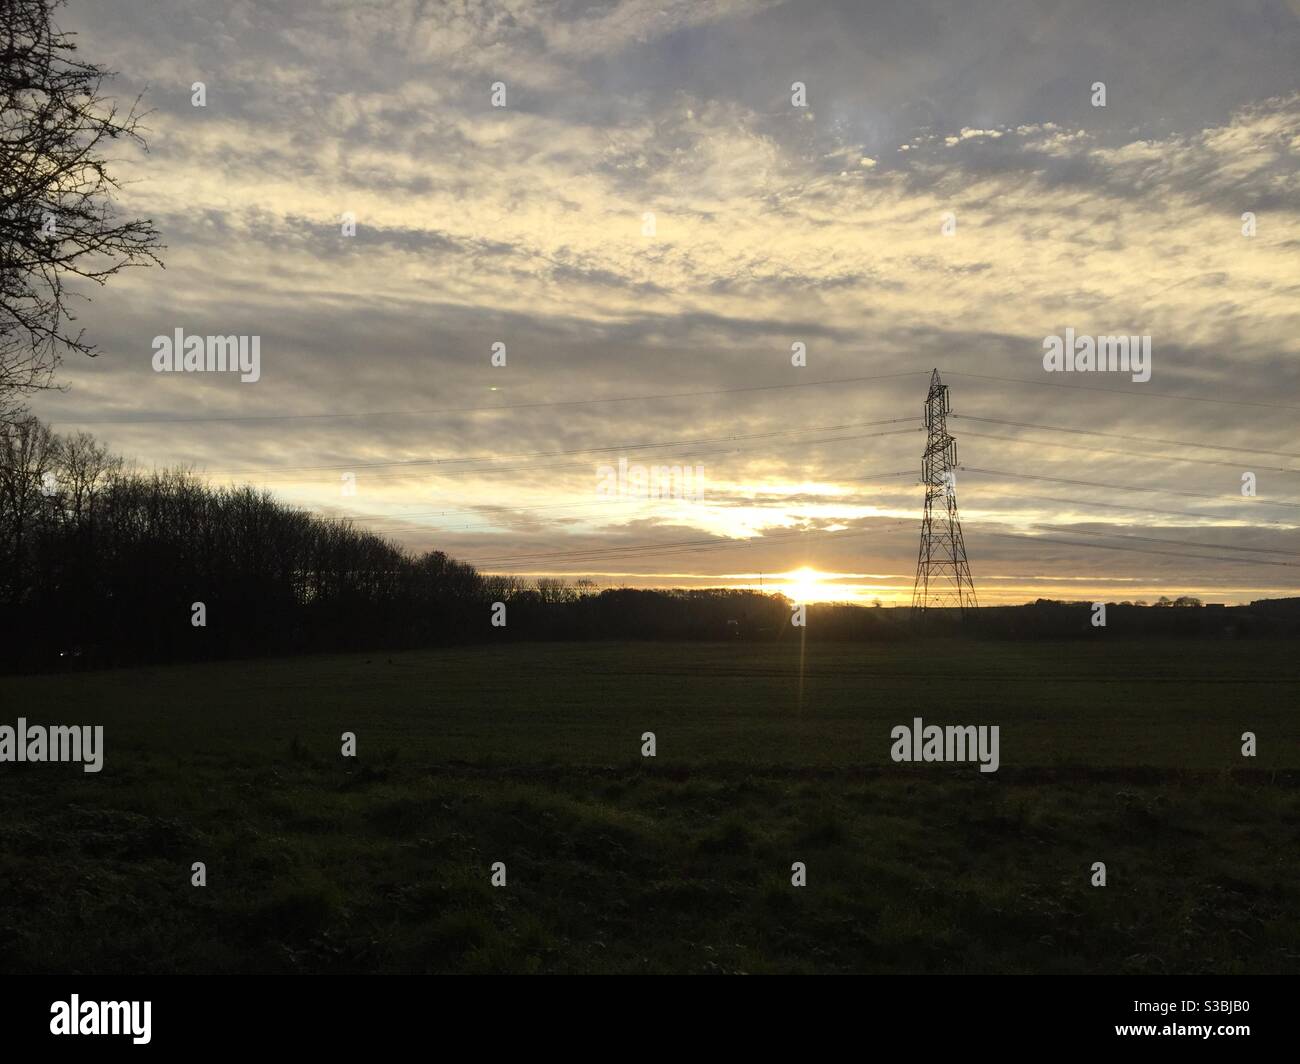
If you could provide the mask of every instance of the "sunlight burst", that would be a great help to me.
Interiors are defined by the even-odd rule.
[[[785,582],[781,590],[796,603],[804,603],[820,601],[826,597],[827,589],[822,583],[823,575],[810,567],[804,566],[797,570],[783,575]]]

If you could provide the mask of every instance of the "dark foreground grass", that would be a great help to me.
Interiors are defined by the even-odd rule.
[[[895,646],[817,645],[797,645],[565,644],[297,659],[0,680],[0,722],[104,723],[106,764],[99,776],[57,765],[0,765],[0,968],[15,972],[262,971],[493,971],[1300,972],[1300,663],[1293,644],[1206,642],[1011,644],[951,641]],[[1000,724],[1002,769],[890,763],[890,728],[920,715],[928,723]],[[341,732],[357,733],[359,757],[339,757]],[[1258,734],[1259,757],[1241,758],[1241,732]],[[658,757],[640,758],[642,732],[656,732]],[[791,862],[807,863],[808,887],[790,886]],[[207,863],[208,886],[190,886],[191,862]],[[506,862],[508,886],[489,885],[492,862]],[[1092,862],[1106,862],[1108,886],[1090,886]]]

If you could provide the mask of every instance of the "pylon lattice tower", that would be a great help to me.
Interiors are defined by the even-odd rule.
[[[958,465],[956,442],[946,429],[946,418],[950,410],[949,393],[936,368],[932,374],[925,407],[925,421],[928,437],[922,463],[922,481],[926,490],[917,568],[912,603],[913,609],[955,607],[964,610],[978,606],[967,558],[957,505],[955,471]]]

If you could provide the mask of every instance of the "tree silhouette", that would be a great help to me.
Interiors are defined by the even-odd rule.
[[[113,202],[120,185],[110,173],[106,152],[113,141],[131,142],[144,149],[138,98],[125,113],[101,91],[111,72],[76,58],[76,42],[53,22],[53,12],[64,0],[0,0],[0,422],[11,419],[22,395],[51,386],[62,354],[69,350],[93,356],[96,350],[77,327],[68,303],[71,296],[87,297],[67,286],[75,278],[101,285],[128,264],[160,264],[158,237],[150,219],[120,219]]]

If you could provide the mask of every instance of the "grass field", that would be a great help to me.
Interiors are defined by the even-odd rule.
[[[96,776],[71,765],[0,764],[0,968],[12,972],[376,971],[991,972],[1300,972],[1300,657],[1294,644],[1215,642],[980,643],[954,640],[898,645],[815,645],[779,644],[524,644],[0,679],[0,723],[105,724],[105,768]],[[917,715],[928,723],[1000,725],[1001,769],[891,763],[889,730]],[[341,732],[357,733],[358,757],[340,757]],[[1240,734],[1257,733],[1258,757],[1242,758]],[[206,862],[208,886],[190,886],[192,861]],[[656,733],[657,758],[640,757],[642,732]],[[791,886],[791,862],[807,863],[807,887]],[[1108,886],[1089,885],[1094,861],[1106,862]],[[492,862],[507,864],[507,886],[490,886]]]

